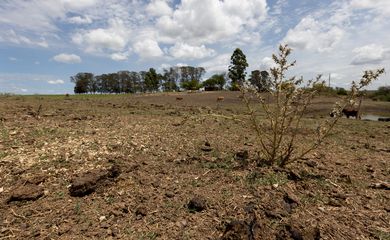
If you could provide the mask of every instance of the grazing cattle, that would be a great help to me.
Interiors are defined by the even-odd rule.
[[[342,112],[347,118],[351,117],[355,117],[357,119],[359,118],[360,120],[359,112],[358,110],[352,109],[348,109],[344,108],[342,111]]]
[[[342,110],[342,114],[346,116],[347,118],[351,117],[355,117],[356,119],[360,119],[359,112],[358,110],[345,108]],[[332,117],[337,117],[336,112],[331,112],[330,115]]]
[[[390,122],[390,117],[382,117],[377,119],[379,120],[378,121],[386,122]]]
[[[217,98],[217,101],[223,101],[224,99],[224,97],[220,96]]]
[[[183,97],[176,97],[176,100],[180,101],[183,100]]]

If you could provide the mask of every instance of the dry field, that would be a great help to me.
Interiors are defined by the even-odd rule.
[[[245,119],[245,108],[238,97],[239,93],[225,92],[207,93],[183,93],[136,95],[32,96],[0,96],[0,239],[234,239],[390,239],[390,122],[365,121],[342,119],[331,135],[320,148],[301,161],[288,165],[286,169],[256,165],[256,139],[248,123],[217,117],[217,114]],[[331,103],[337,98],[319,97],[305,119],[307,128],[302,129],[302,145],[310,144],[310,127],[327,118]],[[376,102],[364,100],[363,113],[390,116],[390,103]],[[218,96],[224,96],[223,101],[217,101]]]

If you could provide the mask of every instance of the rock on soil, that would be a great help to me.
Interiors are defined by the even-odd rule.
[[[99,187],[104,185],[118,177],[120,173],[118,166],[114,165],[110,169],[106,170],[99,170],[85,173],[80,176],[76,177],[71,181],[71,185],[69,189],[69,194],[74,197],[82,197],[89,194],[93,193]]]
[[[29,183],[27,183],[27,184],[19,186],[12,191],[9,197],[6,202],[8,203],[16,201],[33,201],[38,199],[44,195],[44,191],[43,188],[37,185]]]

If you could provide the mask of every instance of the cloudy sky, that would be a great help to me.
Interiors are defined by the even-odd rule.
[[[332,86],[347,87],[350,80],[358,80],[363,70],[383,67],[390,70],[390,0],[185,0],[10,0],[0,0],[0,92],[9,92],[26,94],[43,93],[73,93],[73,85],[68,78],[79,72],[89,72],[99,74],[124,70],[140,71],[153,67],[160,71],[165,67],[180,65],[204,66],[207,71],[206,77],[213,73],[226,71],[233,50],[239,46],[246,55],[250,66],[248,72],[255,69],[265,70],[272,64],[271,55],[280,43],[288,43],[294,50],[292,57],[297,60],[297,66],[291,73],[310,79],[321,73],[328,77],[330,73]],[[390,84],[388,73],[374,84],[372,88]]]

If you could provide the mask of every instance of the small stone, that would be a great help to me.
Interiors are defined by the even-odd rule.
[[[316,161],[310,160],[305,162],[307,166],[308,166],[313,168],[317,166],[318,164]]]
[[[188,225],[187,221],[186,220],[182,220],[181,223],[182,226],[184,227]]]
[[[285,202],[291,204],[296,203],[294,204],[298,204],[296,205],[300,204],[300,200],[294,193],[290,192],[286,192],[284,198]]]
[[[187,221],[185,220],[181,220],[183,221],[178,221],[176,222],[176,226],[180,228],[183,228],[187,226]]]
[[[168,190],[165,194],[165,196],[169,198],[173,198],[175,195],[173,192],[169,191]]]
[[[101,222],[106,220],[106,216],[100,216],[99,219],[100,223]]]
[[[100,226],[102,227],[100,228],[107,229],[109,228],[109,224],[105,222],[103,222],[103,224],[102,222]]]

